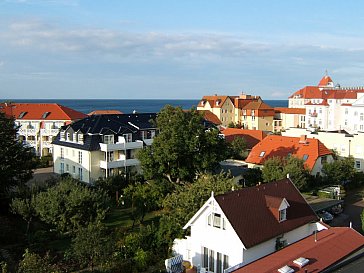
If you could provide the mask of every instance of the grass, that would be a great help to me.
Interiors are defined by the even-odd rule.
[[[105,225],[110,228],[121,227],[127,228],[128,227],[132,227],[133,222],[132,217],[132,208],[130,208],[114,207],[108,214],[105,221]],[[154,211],[146,214],[144,218],[143,224],[150,224],[154,222],[158,221],[161,214],[161,211]],[[139,221],[136,221],[136,227],[139,223]]]

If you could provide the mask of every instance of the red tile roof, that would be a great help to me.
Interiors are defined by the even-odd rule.
[[[227,128],[221,132],[224,134],[225,138],[228,142],[232,142],[235,138],[236,137],[240,137],[244,138],[247,144],[247,149],[251,149],[262,140],[267,136],[267,133],[261,130],[251,130],[245,129],[231,128]]]
[[[221,125],[221,121],[220,120],[215,114],[208,110],[198,110],[198,112],[203,114],[204,119],[211,122],[212,123],[216,125]]]
[[[253,110],[266,109],[272,109],[273,111],[273,107],[272,107],[265,103],[261,101],[253,101],[249,103],[242,108],[242,109],[251,110],[249,109]]]
[[[232,103],[236,97],[237,96],[221,96],[216,95],[212,96],[203,96],[202,100],[200,101],[198,105],[199,107],[203,107],[204,106],[206,102],[208,102],[212,108],[221,108],[225,101],[229,99]]]
[[[297,189],[289,179],[282,180],[268,183],[253,187],[245,188],[221,195],[216,196],[215,198],[221,208],[237,234],[246,248],[249,248],[282,234],[288,232],[318,219],[316,215]],[[287,209],[287,220],[280,222],[278,221],[267,205],[266,197],[281,199],[285,198],[290,205]]]
[[[333,82],[331,78],[327,75],[325,75],[320,81],[318,85],[319,86],[328,86],[329,83],[333,84]]]
[[[306,109],[304,108],[294,108],[280,107],[276,107],[274,108],[275,112],[289,114],[300,114],[304,115],[306,111]]]
[[[274,135],[270,135],[262,140],[262,141],[253,147],[246,160],[247,163],[251,163],[261,165],[268,159],[274,157],[279,157],[284,158],[290,155],[297,157],[301,159],[306,155],[308,156],[305,162],[306,167],[311,170],[313,168],[318,157],[328,155],[332,153],[324,144],[317,139],[306,138],[306,141],[301,141],[300,137],[291,137]],[[263,156],[260,156],[262,152],[265,152]]]
[[[124,114],[121,111],[117,110],[96,110],[94,111],[93,111],[87,114],[87,115],[91,116],[89,115],[98,115],[113,114]]]
[[[10,116],[14,116],[18,120],[76,120],[81,119],[87,117],[87,115],[67,107],[54,103],[14,103],[8,104],[3,102],[0,106],[0,111],[4,112]],[[22,113],[27,113],[22,116],[21,118]]]
[[[267,273],[276,272],[283,266],[287,265],[294,269],[296,273],[304,273],[307,268],[307,272],[320,272],[338,262],[350,254],[363,247],[364,245],[364,237],[354,230],[346,227],[336,227],[321,231],[317,233],[317,241],[315,242],[314,234],[308,237],[284,248],[281,250],[260,259],[232,272],[235,273]],[[309,263],[301,268],[292,262],[301,257],[309,259]]]

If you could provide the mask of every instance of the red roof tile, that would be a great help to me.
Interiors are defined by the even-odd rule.
[[[280,107],[276,107],[274,108],[275,112],[289,114],[300,114],[304,115],[306,111],[306,109],[304,108],[294,108]]]
[[[319,219],[297,189],[289,179],[285,179],[278,181],[268,183],[253,187],[245,188],[221,195],[216,196],[215,198],[237,234],[246,248],[249,248],[287,232]],[[266,204],[266,195],[271,198],[281,199],[285,198],[290,206],[287,209],[287,220],[279,222]]]
[[[320,81],[318,85],[319,86],[328,86],[329,83],[333,84],[333,82],[331,78],[327,75],[325,75]]]
[[[76,120],[81,119],[87,117],[87,115],[67,107],[54,103],[14,103],[8,104],[3,102],[0,106],[0,111],[4,112],[8,115],[13,116],[17,119],[26,120]],[[22,113],[26,113],[24,114],[21,116]]]
[[[281,250],[260,259],[232,272],[235,273],[265,273],[278,272],[278,269],[286,265],[290,266],[291,268],[295,269],[295,273],[311,272],[320,272],[343,259],[344,258],[364,246],[364,237],[352,229],[345,227],[336,227],[323,230],[317,233],[317,241],[315,242],[314,234],[308,237],[284,248]],[[301,257],[309,259],[309,263],[301,268],[292,262]]]
[[[307,138],[303,144],[299,137],[291,137],[274,135],[270,135],[262,140],[262,141],[253,147],[246,160],[247,163],[251,163],[261,165],[268,159],[274,157],[279,157],[284,158],[290,155],[294,156],[301,159],[306,155],[308,156],[305,164],[310,170],[313,168],[318,157],[331,154],[333,153],[321,142],[317,139]],[[261,152],[265,152],[263,156],[261,156]]]
[[[237,96],[221,96],[215,95],[213,96],[203,96],[202,100],[200,101],[198,105],[199,107],[203,107],[204,106],[206,102],[208,102],[212,108],[221,108],[222,106],[228,98],[233,104],[233,102],[236,97]]]
[[[246,141],[248,150],[249,149],[251,149],[263,139],[267,136],[267,135],[268,134],[261,130],[251,130],[245,129],[231,128],[227,128],[221,132],[224,134],[225,138],[228,142],[232,142],[235,138],[236,137],[242,137]]]
[[[215,114],[208,110],[198,110],[199,113],[203,113],[203,116],[205,120],[209,121],[214,124],[217,125],[221,125],[221,121],[220,120]]]

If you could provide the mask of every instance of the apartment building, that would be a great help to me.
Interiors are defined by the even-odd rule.
[[[342,87],[338,84],[334,84],[330,76],[325,75],[321,80],[317,86],[307,86],[293,93],[289,98],[289,108],[306,108],[306,115],[305,120],[306,128],[318,128],[331,131],[340,130],[345,130],[351,133],[362,132],[364,131],[364,87]]]
[[[54,103],[2,103],[0,106],[0,111],[4,112],[6,115],[14,117],[16,125],[19,125],[18,136],[19,140],[23,141],[23,143],[32,147],[38,156],[45,156],[53,153],[52,139],[59,133],[59,129],[63,126],[86,117],[87,115],[64,106]]]
[[[156,114],[152,113],[136,114],[117,114],[93,115],[68,125],[62,127],[56,138],[53,142],[54,148],[53,156],[54,160],[54,172],[59,174],[68,173],[75,178],[79,179],[90,184],[100,178],[106,178],[110,176],[131,171],[140,172],[140,163],[136,157],[136,152],[147,145],[151,145],[157,130],[154,126],[151,121],[156,119]]]

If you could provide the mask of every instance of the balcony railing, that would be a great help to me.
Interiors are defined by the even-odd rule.
[[[100,143],[100,147],[101,151],[107,152],[108,151],[126,150],[133,149],[139,149],[143,148],[143,142],[141,141],[138,141],[134,142],[123,142],[110,144]]]
[[[137,159],[127,159],[125,160],[121,159],[123,160],[108,161],[110,162],[104,161],[100,161],[100,168],[105,169],[119,168],[129,166],[135,166],[140,164],[140,161]]]
[[[18,132],[20,135],[35,135],[37,134],[37,130],[35,129],[24,129],[20,128]]]
[[[317,115],[318,117],[317,112],[312,112],[314,113],[309,113],[309,116],[312,117],[317,117]]]
[[[52,143],[51,145],[52,141],[42,141],[42,146],[47,148],[52,147]]]
[[[57,135],[60,129],[41,129],[41,131],[40,131],[42,135],[49,135],[53,136]]]

